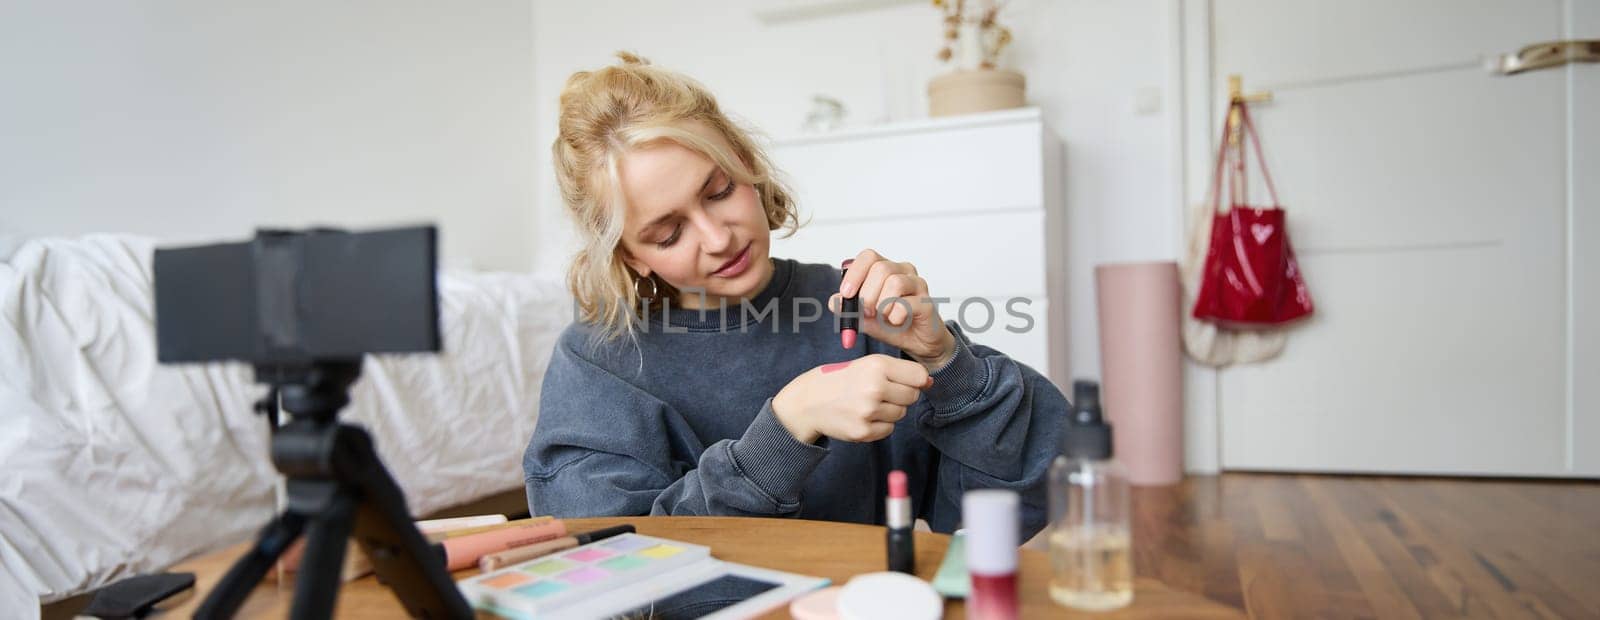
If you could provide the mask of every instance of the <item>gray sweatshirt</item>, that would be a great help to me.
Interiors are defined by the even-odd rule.
[[[947,322],[957,341],[957,353],[887,438],[866,444],[823,438],[804,445],[788,433],[771,411],[772,398],[793,378],[814,367],[876,353],[903,356],[897,349],[863,336],[854,350],[841,349],[834,318],[824,304],[840,286],[841,272],[832,267],[775,258],[771,283],[742,308],[656,311],[641,323],[639,337],[601,341],[588,326],[576,322],[562,334],[544,378],[538,423],[523,460],[530,513],[563,517],[647,515],[724,515],[786,517],[883,524],[888,471],[899,468],[908,474],[914,511],[940,533],[959,528],[961,496],[968,489],[1007,488],[1021,493],[1023,535],[1032,536],[1047,520],[1046,479],[1070,410],[1064,394],[1036,371],[966,337],[955,321]]]

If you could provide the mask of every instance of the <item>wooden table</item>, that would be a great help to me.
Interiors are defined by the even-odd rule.
[[[885,570],[884,528],[846,523],[777,519],[718,517],[639,517],[566,520],[570,531],[585,531],[630,522],[643,534],[709,546],[716,558],[738,563],[828,578],[841,585],[857,574]],[[1073,614],[1048,599],[1049,562],[1045,553],[1026,549],[1021,551],[1020,595],[1024,617],[1145,618],[1240,618],[1239,611],[1168,587],[1152,578],[1137,577],[1134,604],[1116,613]],[[345,584],[339,596],[337,615],[342,618],[394,618],[404,613],[392,593],[370,576]],[[178,617],[188,617],[247,545],[243,544],[184,563],[170,570],[195,572],[198,594],[177,611]],[[278,585],[269,575],[241,608],[240,617],[286,617],[292,598],[292,580]],[[916,532],[916,567],[918,576],[931,581],[950,541],[946,535]],[[965,617],[962,602],[953,599],[946,604],[947,618]],[[458,580],[478,574],[476,568],[456,572]],[[787,618],[786,608],[768,615],[774,618]]]

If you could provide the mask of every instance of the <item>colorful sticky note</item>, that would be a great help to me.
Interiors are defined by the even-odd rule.
[[[582,549],[567,554],[563,557],[574,561],[589,563],[607,558],[612,557],[615,553],[602,549],[590,547]]]
[[[627,571],[646,566],[648,562],[635,556],[621,556],[602,562],[599,566],[615,571],[620,572]]]
[[[524,584],[533,580],[533,578],[524,574],[516,572],[508,572],[482,580],[480,583],[497,589],[507,589]]]
[[[535,583],[517,588],[514,592],[521,595],[534,598],[538,598],[551,595],[566,589],[565,585],[552,581],[539,581]]]
[[[604,579],[610,575],[608,571],[591,566],[570,571],[561,575],[560,579],[575,585],[588,583]]]
[[[558,558],[554,558],[521,567],[521,570],[537,575],[546,576],[550,576],[578,566],[578,564]]]
[[[682,552],[683,548],[663,544],[659,544],[655,546],[639,552],[639,555],[655,559],[662,559],[671,557]]]

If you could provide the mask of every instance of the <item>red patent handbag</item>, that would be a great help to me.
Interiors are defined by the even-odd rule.
[[[1233,101],[1229,114],[1237,107],[1242,123],[1225,123],[1213,183],[1211,236],[1192,316],[1236,329],[1279,326],[1310,315],[1315,307],[1288,237],[1284,212],[1279,202],[1247,107],[1243,102]],[[1250,207],[1245,196],[1247,157],[1241,141],[1247,135],[1254,147],[1272,203],[1270,207]],[[1221,211],[1224,164],[1231,159],[1233,164],[1228,177],[1229,210]],[[1230,158],[1230,137],[1238,144],[1236,157]]]

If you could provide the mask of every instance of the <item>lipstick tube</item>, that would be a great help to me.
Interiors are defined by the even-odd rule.
[[[853,349],[858,333],[859,326],[858,319],[860,315],[859,298],[853,294],[847,297],[841,297],[839,321],[841,344],[844,349]],[[853,263],[853,259],[845,259],[841,265],[841,270],[846,272]]]
[[[913,518],[906,474],[899,470],[893,470],[888,475],[889,492],[886,502],[886,546],[888,563],[887,570],[912,575],[915,575],[915,552],[913,530]]]

